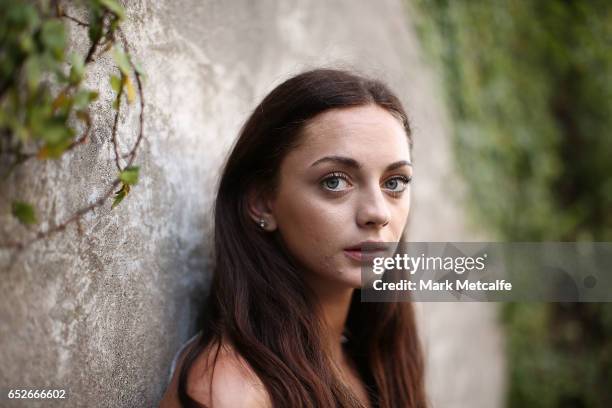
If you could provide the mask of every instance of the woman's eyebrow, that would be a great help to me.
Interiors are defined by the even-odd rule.
[[[339,163],[357,169],[359,169],[361,166],[357,161],[349,157],[342,156],[338,156],[326,156],[317,160],[309,166],[312,167],[325,162],[330,162]]]
[[[390,171],[398,168],[404,166],[408,166],[412,167],[412,163],[406,160],[402,160],[393,163],[388,166],[387,165],[386,171]]]
[[[359,169],[361,166],[356,160],[349,157],[341,156],[333,155],[335,156],[326,156],[315,161],[310,167],[312,167],[325,162],[331,162],[338,163],[357,169]],[[398,168],[404,166],[413,166],[410,162],[406,160],[402,160],[395,162],[388,165],[385,171],[390,171]]]

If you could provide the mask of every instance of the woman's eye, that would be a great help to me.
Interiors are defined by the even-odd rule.
[[[385,189],[387,189],[394,193],[399,193],[404,191],[407,187],[411,180],[411,176],[410,178],[403,176],[398,176],[389,179],[385,181],[384,185]]]
[[[332,175],[332,176],[325,178],[321,183],[324,188],[331,191],[341,191],[349,187],[351,185],[344,176],[338,175]]]

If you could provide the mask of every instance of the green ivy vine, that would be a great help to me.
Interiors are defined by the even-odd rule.
[[[74,5],[84,9],[89,21],[82,21],[66,13],[60,1],[40,1],[0,0],[0,119],[0,177],[7,178],[19,166],[31,159],[42,160],[58,159],[79,146],[88,143],[92,123],[90,106],[98,97],[99,91],[85,87],[83,83],[89,66],[105,53],[112,53],[118,73],[110,76],[109,80],[114,93],[113,107],[115,111],[111,132],[117,176],[102,196],[94,202],[79,209],[60,223],[37,231],[27,240],[0,242],[0,247],[21,250],[36,241],[63,230],[70,224],[76,224],[81,234],[81,218],[113,197],[111,209],[115,208],[128,194],[139,178],[139,166],[132,165],[143,137],[144,100],[142,86],[143,72],[131,57],[127,40],[119,25],[125,20],[125,8],[115,0],[84,0]],[[128,154],[121,154],[118,147],[117,132],[123,100],[131,105],[138,99],[140,107],[138,136]],[[67,53],[66,24],[77,24],[89,38],[89,46],[86,54]],[[11,202],[12,214],[21,224],[31,227],[40,223],[34,205],[14,198]]]

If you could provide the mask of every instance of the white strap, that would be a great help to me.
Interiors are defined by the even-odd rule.
[[[168,381],[168,385],[170,383],[176,368],[176,364],[177,364],[180,357],[184,350],[199,336],[201,332],[198,332],[186,342],[182,345],[175,355],[173,359],[171,364],[170,373]]]

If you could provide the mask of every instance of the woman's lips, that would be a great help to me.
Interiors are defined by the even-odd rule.
[[[385,250],[377,250],[363,251],[359,249],[345,249],[344,252],[345,255],[350,258],[359,261],[370,261],[377,257],[384,256]]]

